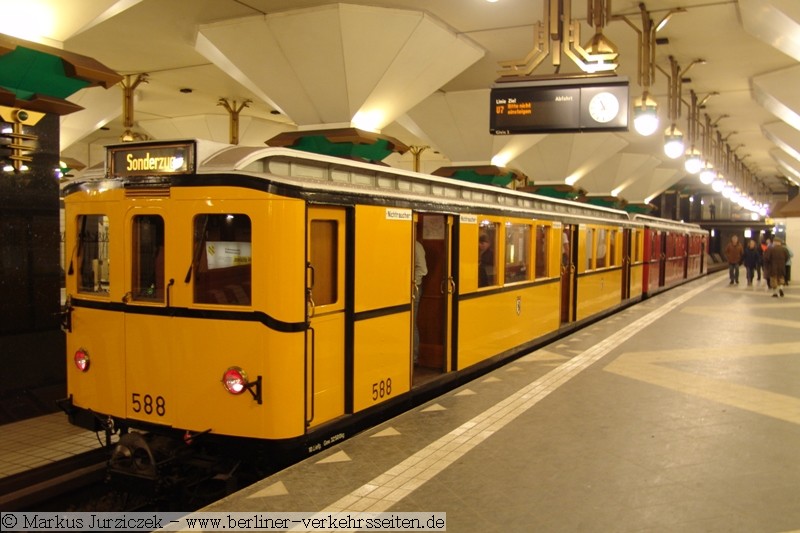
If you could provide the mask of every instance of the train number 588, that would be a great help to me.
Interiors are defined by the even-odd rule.
[[[148,394],[143,395],[139,393],[132,393],[132,410],[137,413],[142,412],[142,411],[149,416],[155,412],[158,416],[165,416],[165,399],[161,396],[154,397]]]
[[[385,380],[380,380],[379,382],[373,383],[372,388],[372,399],[375,400],[391,395],[392,391],[392,382],[390,377]]]

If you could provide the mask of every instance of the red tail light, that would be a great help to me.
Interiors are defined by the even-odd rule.
[[[226,390],[232,394],[240,394],[246,390],[248,384],[247,375],[240,367],[233,366],[227,369],[224,373],[222,378],[222,382]]]
[[[89,354],[86,350],[81,348],[75,352],[74,357],[74,362],[76,366],[81,372],[85,372],[88,370],[90,362]]]

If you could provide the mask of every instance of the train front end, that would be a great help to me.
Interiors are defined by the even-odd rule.
[[[301,200],[281,197],[259,188],[256,180],[245,188],[222,176],[198,175],[195,171],[196,146],[190,142],[110,147],[106,174],[75,183],[65,189],[66,273],[67,301],[63,323],[67,334],[67,399],[61,403],[73,423],[92,430],[122,431],[123,458],[129,461],[140,438],[123,435],[141,429],[149,439],[165,436],[188,445],[224,439],[290,441],[305,434],[306,326],[304,298],[305,274],[304,228],[305,206]],[[155,446],[140,452],[157,463]]]

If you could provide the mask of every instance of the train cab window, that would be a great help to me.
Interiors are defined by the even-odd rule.
[[[607,229],[600,228],[596,230],[597,243],[596,268],[604,268],[608,265],[607,256],[608,252],[607,241]]]
[[[108,217],[104,215],[83,215],[78,217],[77,261],[78,267],[78,292],[91,293],[101,295],[107,295],[109,291],[109,249],[108,230],[109,226]]]
[[[205,214],[194,217],[194,256],[192,266],[194,274],[194,303],[236,305],[251,305],[252,262],[251,245],[252,240],[251,221],[248,216],[241,214]]]
[[[548,252],[550,241],[550,226],[536,225],[536,231],[535,266],[535,278],[543,278],[548,276]]]
[[[132,252],[132,299],[140,301],[164,301],[164,222],[161,216],[155,215],[140,215],[133,218]]]
[[[593,268],[594,236],[594,228],[587,228],[586,233],[585,245],[586,255],[586,270],[592,270]]]
[[[528,265],[530,254],[531,226],[524,224],[507,224],[506,229],[505,268],[505,282],[510,283],[530,280],[530,270]]]
[[[480,225],[478,245],[478,286],[483,287],[497,285],[497,275],[495,267],[496,263],[498,223],[483,220]]]

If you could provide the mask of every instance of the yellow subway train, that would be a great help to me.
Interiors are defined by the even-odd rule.
[[[636,218],[623,211],[284,148],[211,146],[201,141],[130,143],[109,147],[105,169],[70,183],[64,190],[65,215],[67,370],[68,398],[61,402],[72,423],[97,431],[123,432],[116,455],[149,473],[160,460],[152,440],[170,436],[177,447],[206,442],[239,442],[313,453],[380,419],[406,409],[532,348],[642,298],[654,282],[644,269],[659,256],[645,240],[645,235],[694,243],[683,247],[684,281],[702,275],[707,234],[696,225]]]

